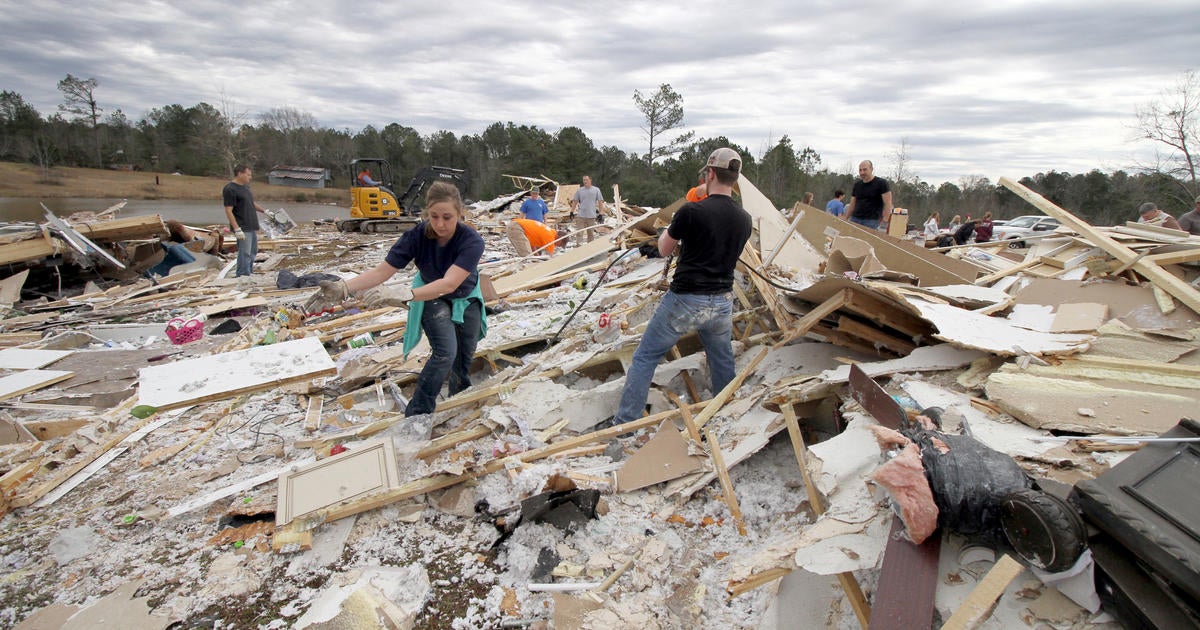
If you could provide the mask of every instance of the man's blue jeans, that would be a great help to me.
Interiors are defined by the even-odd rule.
[[[877,230],[881,221],[880,219],[864,219],[853,217],[848,221],[862,226],[868,229]]]
[[[722,390],[735,376],[731,339],[732,329],[732,299],[729,293],[710,295],[668,293],[663,298],[649,323],[633,356],[614,423],[629,422],[642,416],[646,403],[652,378],[659,361],[676,343],[679,338],[693,330],[697,332],[705,351],[714,394]]]
[[[459,324],[452,321],[452,306],[447,299],[436,299],[425,302],[421,322],[422,330],[429,340],[431,355],[419,375],[413,396],[407,407],[405,415],[410,416],[431,413],[435,410],[437,396],[449,376],[449,395],[454,395],[470,387],[469,370],[474,357],[481,325],[481,304],[473,299],[463,314],[463,323]]]
[[[248,276],[252,274],[252,265],[257,254],[258,242],[256,230],[243,230],[245,238],[238,242],[238,248],[235,277]]]

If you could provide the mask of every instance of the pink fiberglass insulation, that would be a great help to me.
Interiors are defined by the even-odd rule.
[[[895,505],[899,507],[899,515],[911,540],[916,544],[921,544],[937,529],[939,512],[923,468],[918,449],[914,443],[909,442],[896,457],[879,467],[872,475],[872,480],[888,492]]]

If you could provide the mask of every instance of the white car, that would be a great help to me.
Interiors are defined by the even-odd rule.
[[[1027,244],[1021,239],[1037,233],[1042,233],[1055,230],[1061,225],[1060,221],[1054,218],[1041,215],[1027,215],[1010,219],[1003,225],[994,226],[993,239],[1015,241],[1009,244],[1009,248],[1023,248]]]

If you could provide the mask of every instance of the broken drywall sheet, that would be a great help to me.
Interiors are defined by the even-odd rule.
[[[1016,304],[1042,304],[1054,306],[1066,303],[1101,303],[1109,305],[1111,317],[1119,319],[1133,328],[1142,329],[1184,328],[1188,329],[1200,326],[1200,316],[1184,306],[1165,316],[1158,306],[1151,288],[1144,286],[1134,286],[1116,282],[1075,281],[1033,278],[1026,281],[1015,293]]]
[[[11,398],[57,383],[72,377],[75,372],[54,370],[26,370],[0,378],[0,400]]]
[[[835,575],[843,572],[872,569],[876,567],[881,559],[893,518],[890,512],[880,510],[869,520],[858,523],[848,523],[832,518],[822,518],[804,530],[799,542],[799,547],[794,556],[796,566],[819,575]]]
[[[901,372],[936,371],[955,369],[968,365],[986,354],[978,350],[960,348],[948,343],[929,346],[920,346],[904,357],[897,359],[857,364],[868,376],[875,377]],[[821,372],[820,377],[823,382],[836,383],[849,381],[850,365],[841,365],[835,368]]]
[[[760,376],[763,383],[776,383],[783,379],[818,373],[838,367],[843,364],[837,359],[848,356],[865,361],[870,360],[866,356],[851,350],[823,342],[803,341],[771,350],[756,369],[756,374]]]
[[[336,374],[336,367],[319,338],[314,336],[285,342],[195,358],[139,370],[139,404],[165,409],[192,403],[217,400],[238,394],[317,377]]]
[[[726,425],[726,429],[719,437],[724,462],[727,470],[746,460],[767,445],[771,437],[786,427],[781,414],[764,408],[758,405],[758,399],[753,396],[732,400],[717,415],[735,418],[733,423]],[[706,486],[717,478],[717,471],[707,470],[692,476],[686,477],[668,485],[665,494],[672,495],[678,493],[684,496],[690,496]]]
[[[690,454],[688,442],[670,420],[666,421],[659,426],[655,435],[644,445],[628,458],[616,473],[616,491],[625,492],[635,490],[674,479],[699,470],[704,467],[705,458]]]
[[[357,520],[357,516],[353,515],[323,525],[318,536],[314,536],[312,548],[295,554],[288,565],[286,572],[288,576],[296,576],[309,571],[314,571],[335,562],[342,556],[346,542]]]
[[[798,628],[819,628],[826,627],[827,619],[835,618],[841,612],[834,608],[840,603],[841,589],[836,580],[803,570],[797,570],[791,572],[778,581],[778,591],[765,612],[757,630],[792,630]]]
[[[866,489],[865,481],[880,462],[878,442],[869,427],[878,424],[875,419],[865,414],[851,411],[844,414],[849,423],[843,432],[825,441],[809,446],[808,450],[813,455],[809,459],[813,482],[822,494],[832,497],[847,489],[856,495],[850,503],[859,503],[865,496],[868,503],[873,503]],[[840,519],[859,523],[863,518],[852,518],[847,515],[854,510],[835,510],[836,502],[832,502],[827,513],[838,511],[845,512],[839,515]]]
[[[771,250],[783,242],[778,254],[774,254],[772,263],[781,266],[788,266],[798,271],[809,272],[815,270],[822,261],[823,255],[818,253],[808,242],[796,235],[787,221],[770,200],[743,175],[739,174],[738,188],[741,195],[742,207],[753,216],[755,226],[759,231],[760,251],[764,261],[773,254]]]
[[[1053,321],[1050,327],[1050,332],[1084,332],[1091,333],[1096,331],[1108,318],[1108,305],[1097,303],[1066,303],[1060,305],[1057,310]]]
[[[276,524],[281,527],[296,518],[342,501],[361,497],[393,488],[399,483],[396,457],[392,439],[376,439],[357,443],[353,449],[312,463],[294,470],[289,470],[280,475],[277,499]]]
[[[952,418],[960,418],[970,427],[971,435],[990,448],[1014,457],[1037,457],[1058,446],[1054,443],[1037,441],[1038,438],[1049,437],[1051,433],[1033,428],[1023,423],[1012,420],[1004,421],[974,407],[966,396],[923,381],[908,379],[901,386],[922,408],[941,407],[945,412],[942,417],[948,431],[953,431],[955,427],[948,425]]]
[[[1006,319],[1014,325],[1029,330],[1043,332],[1049,332],[1054,320],[1054,307],[1047,305],[1015,304]]]
[[[918,298],[906,296],[906,301],[918,310],[921,316],[934,324],[938,331],[934,337],[962,347],[978,349],[1002,356],[1013,356],[1022,352],[1034,354],[1064,354],[1085,351],[1092,336],[1066,333],[1045,333],[1023,329],[1006,320],[977,313],[952,306],[934,303]]]
[[[529,421],[530,428],[539,430],[546,429],[562,419],[546,412],[548,408],[556,407],[577,393],[566,386],[542,377],[531,377],[523,380],[512,389],[511,393],[502,393],[500,397],[501,404],[485,407],[484,418],[490,423],[497,426],[509,426],[514,412]]]
[[[71,350],[50,350],[15,348],[7,348],[0,351],[0,369],[23,370],[38,369],[46,366],[72,354]]]
[[[362,567],[331,577],[306,612],[296,620],[293,628],[300,630],[307,628],[338,628],[361,627],[365,623],[367,627],[410,627],[430,597],[432,587],[426,570],[417,563],[401,567]],[[336,623],[340,619],[344,624]]]
[[[1004,304],[1014,299],[1007,292],[993,287],[978,286],[971,284],[960,284],[931,287],[926,289],[931,293],[959,301],[977,302],[992,305]]]
[[[61,626],[62,630],[158,630],[171,625],[172,620],[152,615],[147,602],[149,597],[133,597],[143,581],[137,580],[125,584],[74,614]]]
[[[1161,434],[1177,424],[1180,418],[1194,414],[1197,399],[1190,395],[1146,391],[1147,386],[1130,383],[1127,387],[1117,387],[1112,382],[1103,384],[1062,378],[1051,378],[1022,373],[1001,372],[990,374],[985,387],[988,398],[1006,412],[1032,427],[1086,433],[1147,434]]]

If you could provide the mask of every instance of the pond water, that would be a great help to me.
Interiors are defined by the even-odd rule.
[[[224,211],[219,200],[129,200],[117,216],[123,217],[159,214],[164,220],[173,219],[189,224],[200,226],[226,223]],[[44,213],[40,204],[44,203],[54,214],[64,217],[78,211],[101,211],[117,203],[119,199],[69,198],[53,198],[47,199],[0,197],[0,221],[44,221]],[[349,209],[328,204],[295,203],[271,201],[260,204],[269,209],[284,208],[296,223],[328,218],[349,218]]]

